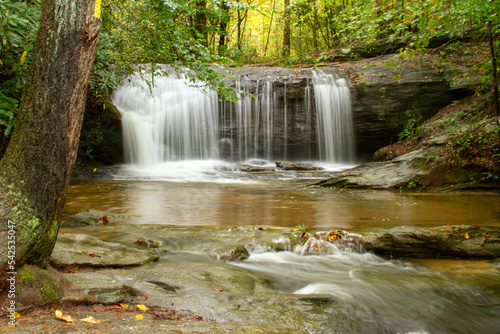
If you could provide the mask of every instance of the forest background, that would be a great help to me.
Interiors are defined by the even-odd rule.
[[[102,4],[102,29],[89,89],[88,103],[103,107],[111,92],[129,74],[142,64],[169,64],[185,73],[192,80],[200,80],[229,100],[234,96],[214,67],[220,66],[250,64],[263,64],[275,66],[291,66],[302,64],[317,66],[332,60],[351,60],[363,56],[352,51],[363,45],[377,46],[379,53],[399,52],[403,57],[412,57],[415,53],[432,46],[433,41],[446,41],[451,49],[467,40],[474,49],[475,43],[489,43],[490,55],[478,70],[483,73],[483,89],[494,92],[494,100],[498,105],[497,62],[499,43],[496,37],[500,29],[500,0],[494,0],[295,0],[104,0]],[[42,0],[0,0],[0,156],[6,148],[26,82],[40,16]]]

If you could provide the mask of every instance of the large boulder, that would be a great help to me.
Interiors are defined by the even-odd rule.
[[[400,188],[417,188],[415,190],[426,186],[425,178],[431,173],[433,169],[439,166],[443,158],[439,156],[440,147],[436,146],[411,152],[387,162],[377,162],[367,163],[340,173],[327,180],[322,181],[316,184],[324,187],[347,188],[370,188],[377,189]]]

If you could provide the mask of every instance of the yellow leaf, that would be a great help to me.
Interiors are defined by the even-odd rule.
[[[26,49],[22,54],[20,59],[20,63],[21,65],[24,64],[27,54],[27,53]]]
[[[88,316],[87,317],[83,319],[79,319],[83,322],[88,323],[99,324],[100,322],[100,321],[95,319],[91,316],[86,315]]]
[[[145,305],[141,304],[137,304],[136,306],[142,311],[147,311],[148,309]]]
[[[3,63],[0,59],[0,65],[3,65]]]
[[[123,303],[118,303],[119,306],[123,308],[127,308],[129,306],[127,304]]]
[[[468,233],[465,233],[464,235],[465,239],[469,239],[469,237]]]
[[[22,316],[17,312],[15,312],[14,316],[15,314],[15,318],[18,318]]]
[[[64,321],[68,323],[71,323],[75,321],[74,318],[73,320],[69,314],[65,315],[62,314],[64,313],[60,310],[55,310],[54,313],[56,317],[57,318]]]
[[[102,0],[96,0],[95,5],[94,13],[94,17],[100,19],[101,15],[101,10]]]
[[[140,314],[139,314],[134,317],[137,319],[143,319],[143,316]]]

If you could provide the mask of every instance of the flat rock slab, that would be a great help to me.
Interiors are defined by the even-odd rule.
[[[120,244],[104,242],[95,237],[85,234],[78,234],[60,233],[50,260],[52,264],[58,267],[65,267],[71,265],[82,267],[129,267],[138,266],[156,261],[160,258],[157,253],[151,250],[143,250],[127,247]]]
[[[369,234],[364,238],[363,245],[367,251],[372,251],[378,255],[396,257],[423,258],[495,258],[500,257],[500,228],[486,228],[473,225],[454,225],[452,226],[424,227],[401,226],[395,227],[388,230]]]
[[[81,273],[65,274],[65,277],[73,284],[78,287],[88,296],[95,299],[98,303],[109,304],[113,304],[121,302],[130,302],[135,297],[141,294],[133,288],[125,284],[120,280],[107,275],[93,272],[79,272]],[[64,299],[68,301],[80,302],[80,299],[72,297]]]

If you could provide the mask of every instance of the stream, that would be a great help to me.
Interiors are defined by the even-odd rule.
[[[301,255],[293,250],[295,226],[303,224],[310,230],[342,229],[362,234],[378,229],[401,225],[434,226],[453,224],[470,224],[500,227],[500,195],[492,193],[468,193],[458,194],[326,189],[308,186],[325,175],[318,173],[244,173],[229,169],[209,173],[206,180],[191,178],[181,180],[164,176],[135,178],[122,166],[91,177],[73,179],[68,192],[64,215],[68,216],[87,209],[95,209],[136,217],[133,224],[127,223],[120,226],[62,228],[61,232],[93,234],[103,240],[131,246],[133,241],[143,237],[153,240],[159,245],[160,260],[155,263],[125,270],[109,269],[99,270],[100,279],[127,282],[128,286],[149,296],[148,303],[192,312],[212,321],[250,324],[258,328],[285,328],[312,333],[495,333],[500,327],[500,262],[496,260],[387,260],[370,253],[334,250],[325,255]],[[213,255],[222,249],[246,247],[250,255],[244,260],[225,261]]]

